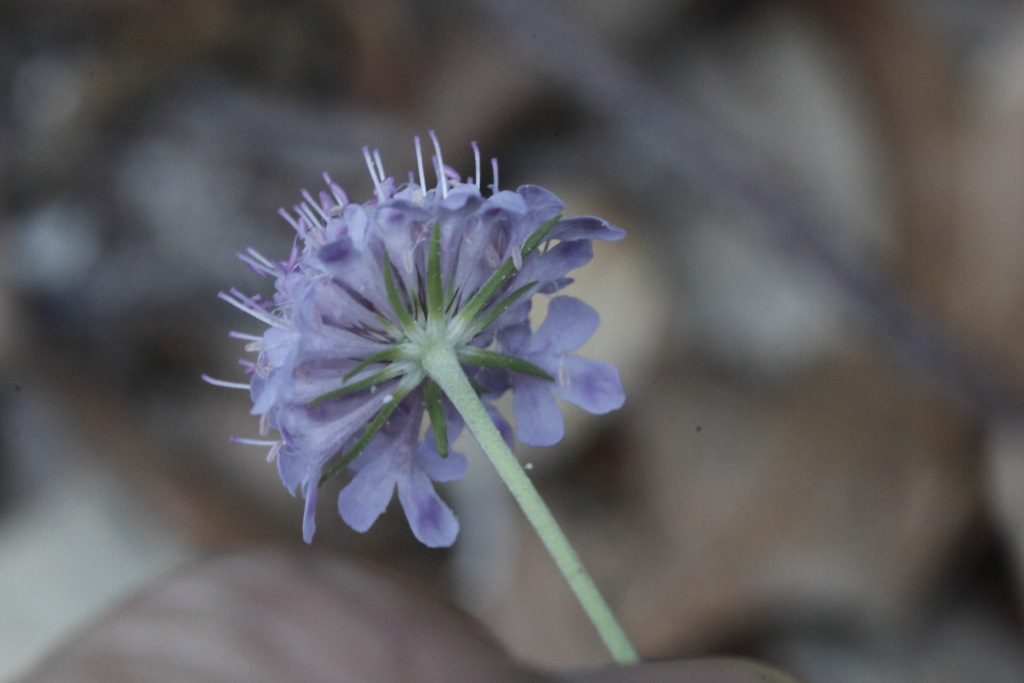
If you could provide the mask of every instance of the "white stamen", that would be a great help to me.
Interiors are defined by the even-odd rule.
[[[281,329],[286,329],[280,322],[269,313],[255,304],[250,298],[246,297],[233,289],[230,295],[223,292],[218,292],[218,297],[246,313],[271,326]]]
[[[237,443],[246,445],[263,446],[274,446],[281,442],[277,440],[262,440],[237,437],[232,436],[228,440],[233,443]]]
[[[374,186],[374,188],[379,200],[382,200],[382,195],[380,188],[381,179],[377,175],[372,156],[368,147],[361,148]]]
[[[227,388],[250,390],[250,385],[247,383],[240,383],[221,380],[203,374],[202,377],[203,381],[216,386]]]
[[[378,174],[382,182],[387,178],[386,174],[383,168],[382,161],[379,151],[375,149],[373,155],[374,153],[374,159],[378,172]]]
[[[497,194],[499,190],[498,177],[499,179],[498,168],[498,162],[497,158],[492,158],[491,162],[492,168],[493,182],[491,188],[493,194]]]
[[[337,208],[344,208],[348,203],[348,199],[343,189],[333,181],[327,172],[323,172],[323,177],[330,191],[336,200]]]
[[[252,247],[248,247],[246,252],[270,270],[278,270],[278,264],[265,257]]]
[[[309,227],[318,226],[322,225],[322,223],[313,213],[312,209],[307,204],[301,204],[296,207],[296,209]]]
[[[283,208],[278,209],[278,214],[284,218],[301,236],[303,233],[298,222],[294,219],[292,215]]]
[[[236,258],[237,258],[245,263],[258,274],[265,274],[268,272],[264,266],[245,254],[240,253],[236,253]]]
[[[262,337],[236,331],[229,331],[228,336],[232,338],[240,339],[250,341],[262,341]]]
[[[325,211],[321,208],[320,203],[316,201],[306,189],[302,189],[301,193],[309,207],[315,210],[322,218],[325,223],[328,218],[328,216]]]
[[[238,443],[246,445],[260,446],[264,447],[271,446],[267,456],[267,463],[273,462],[276,458],[283,445],[283,441],[279,440],[270,441],[268,440],[260,440],[236,437],[231,436],[229,440],[234,443]]]
[[[414,141],[415,145],[420,186],[424,193],[426,191],[425,176],[422,152],[421,147],[421,142],[419,136],[415,136]]]
[[[280,273],[281,269],[279,265],[267,259],[250,247],[247,250],[248,254],[237,253],[235,256],[248,265],[257,273],[269,275],[271,274],[276,275]]]
[[[477,143],[474,140],[471,144],[474,153],[475,165],[475,184],[478,191],[481,189],[481,161],[479,147]]]
[[[273,462],[277,459],[278,455],[284,444],[284,441],[278,441],[273,445],[268,453],[266,461],[268,464]]]
[[[444,177],[443,170],[437,157],[436,154],[431,157],[433,168],[435,175],[438,179],[438,187],[441,191],[443,199],[446,197],[447,181]]]
[[[437,170],[436,171],[442,194],[442,198],[447,198],[447,187],[448,181],[444,171],[444,165],[441,150],[438,139],[434,131],[428,131],[433,142],[435,150]]]

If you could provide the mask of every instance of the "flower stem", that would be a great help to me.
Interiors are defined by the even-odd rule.
[[[615,660],[618,664],[631,664],[639,661],[637,654],[558,524],[496,427],[466,376],[454,351],[439,344],[426,351],[421,360],[423,367],[431,379],[441,388],[458,411],[533,526]]]

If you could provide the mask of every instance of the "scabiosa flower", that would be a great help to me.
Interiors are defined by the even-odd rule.
[[[566,275],[591,259],[591,240],[619,240],[625,232],[596,217],[560,218],[564,205],[552,192],[531,185],[512,192],[497,189],[497,161],[492,161],[494,180],[486,197],[482,190],[479,153],[475,143],[476,175],[463,180],[444,164],[433,132],[435,186],[427,188],[419,139],[415,139],[419,174],[401,185],[385,174],[379,153],[363,150],[374,186],[374,199],[363,204],[351,203],[344,191],[325,174],[327,188],[315,199],[307,191],[292,213],[280,211],[298,235],[289,257],[282,261],[268,259],[251,248],[238,256],[259,275],[273,277],[276,291],[270,300],[232,290],[219,296],[267,326],[261,335],[236,334],[257,357],[245,362],[249,383],[209,382],[249,389],[263,438],[275,431],[277,438],[235,440],[269,447],[285,486],[306,498],[303,533],[307,543],[313,539],[318,486],[328,477],[347,471],[351,476],[338,497],[339,515],[358,532],[367,530],[387,506],[396,490],[415,537],[432,548],[452,545],[459,528],[456,517],[435,492],[433,483],[460,479],[466,467],[466,458],[447,447],[462,429],[462,420],[424,367],[424,356],[437,347],[453,351],[499,431],[510,441],[512,430],[491,403],[511,389],[518,438],[529,445],[552,445],[563,437],[562,421],[555,396],[598,415],[620,407],[625,399],[615,367],[573,355],[597,328],[597,314],[584,303],[562,295],[552,299],[546,320],[535,333],[528,318],[533,294],[554,295],[572,281]]]

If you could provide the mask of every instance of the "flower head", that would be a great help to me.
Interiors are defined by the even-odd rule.
[[[461,420],[420,362],[431,347],[453,350],[503,435],[512,431],[489,402],[511,389],[519,439],[532,445],[551,445],[562,439],[563,427],[555,396],[596,414],[620,408],[625,398],[614,367],[572,354],[596,331],[598,314],[578,300],[563,296],[552,299],[546,320],[534,333],[527,318],[533,294],[554,295],[571,282],[566,274],[591,260],[591,239],[619,240],[625,232],[594,217],[560,218],[564,205],[554,194],[534,185],[502,192],[495,181],[486,197],[482,190],[478,152],[475,176],[463,180],[443,164],[436,138],[431,134],[436,153],[432,160],[438,183],[427,188],[418,137],[416,141],[419,174],[400,185],[385,175],[379,154],[363,149],[375,190],[373,200],[357,205],[325,174],[326,190],[282,214],[298,235],[295,245],[285,261],[270,260],[251,248],[238,256],[258,274],[275,278],[275,294],[269,301],[233,290],[219,296],[267,326],[261,335],[235,334],[257,358],[245,362],[249,383],[211,382],[249,388],[263,437],[275,430],[277,438],[239,441],[269,446],[284,485],[293,493],[300,488],[306,501],[303,530],[307,543],[312,539],[318,486],[328,477],[346,470],[352,475],[337,500],[342,518],[357,531],[366,531],[386,508],[396,489],[414,535],[428,546],[449,546],[459,530],[455,515],[436,494],[432,483],[459,479],[466,468],[465,457],[449,452],[448,443],[463,429]],[[423,415],[429,416],[430,427],[421,438]]]

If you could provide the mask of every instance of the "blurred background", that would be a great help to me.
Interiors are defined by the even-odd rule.
[[[287,495],[261,450],[229,443],[228,435],[256,436],[245,395],[203,384],[200,373],[238,380],[240,347],[228,330],[258,331],[253,322],[215,298],[219,289],[268,290],[233,254],[247,246],[283,258],[293,237],[275,210],[292,205],[328,171],[360,202],[372,191],[359,148],[379,148],[387,171],[401,178],[414,165],[412,136],[437,129],[449,165],[470,174],[472,140],[501,161],[501,187],[540,183],[565,199],[569,214],[597,214],[630,231],[627,240],[601,250],[570,291],[598,308],[605,322],[584,354],[617,363],[628,390],[625,409],[597,419],[568,407],[570,437],[557,448],[520,453],[643,655],[656,658],[735,653],[763,658],[814,682],[1024,681],[1021,580],[1024,563],[1024,36],[1024,6],[1007,0],[520,0],[4,0],[0,16],[0,679],[26,671],[43,653],[156,576],[217,549],[255,544],[374,557],[438,588],[480,619],[520,658],[551,668],[601,664],[607,657],[563,583],[484,461],[443,493],[461,515],[463,534],[450,551],[430,551],[416,544],[397,505],[365,536],[347,529],[324,494],[313,549],[301,543],[301,501]]]

